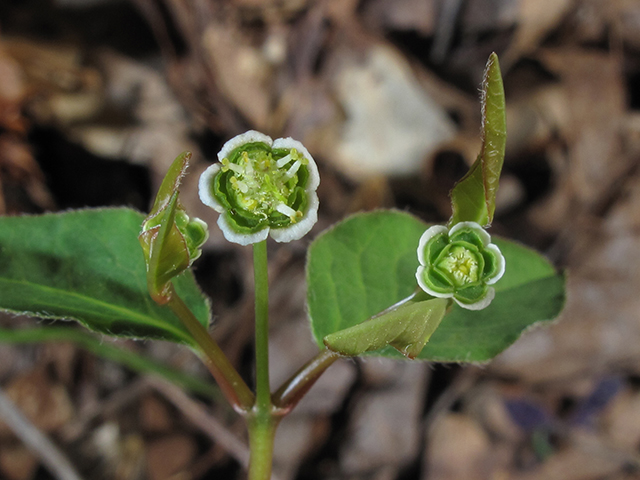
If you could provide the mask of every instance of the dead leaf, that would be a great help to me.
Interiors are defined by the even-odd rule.
[[[195,457],[197,451],[197,447],[194,439],[188,436],[180,434],[174,434],[157,440],[150,443],[147,448],[147,471],[149,476],[149,480],[169,480],[185,470],[192,462]]]
[[[621,393],[611,402],[603,416],[602,422],[604,428],[612,442],[617,446],[632,450],[636,448],[640,442],[640,394],[629,389]]]
[[[28,480],[33,479],[39,464],[38,459],[27,448],[20,444],[14,445],[0,445],[0,472],[2,472],[2,478],[9,480]]]
[[[507,51],[501,58],[501,63],[505,72],[517,59],[530,54],[537,48],[544,37],[548,35],[550,31],[556,27],[561,20],[573,6],[572,0],[519,0],[520,10],[518,17],[518,25],[515,36]]]
[[[151,432],[165,432],[171,429],[173,422],[168,407],[155,396],[150,394],[145,396],[141,399],[140,410],[140,418],[143,428]]]
[[[425,463],[425,470],[422,478],[432,480],[487,479],[491,478],[490,458],[491,444],[487,435],[477,423],[467,416],[460,414],[451,413],[440,418],[431,431]]]
[[[341,452],[341,464],[344,471],[352,473],[362,473],[375,469],[388,468],[399,469],[406,465],[417,453],[419,447],[421,408],[425,390],[428,365],[424,363],[407,363],[398,364],[395,381],[384,390],[374,390],[363,395],[359,400],[353,412],[347,438]]]
[[[267,130],[269,125],[271,99],[269,85],[271,78],[269,65],[260,50],[247,42],[241,31],[230,24],[221,24],[211,22],[204,31],[202,39],[203,46],[208,55],[206,60],[216,73],[216,82],[221,91],[250,121],[255,128],[262,131]]]
[[[6,387],[6,394],[20,409],[29,420],[38,428],[46,432],[53,432],[67,423],[73,415],[74,407],[65,388],[61,384],[53,383],[40,369],[13,379]],[[2,423],[0,429],[6,431],[7,427]]]
[[[534,471],[514,474],[510,478],[514,480],[596,480],[610,477],[622,469],[625,463],[624,458],[609,454],[603,451],[592,451],[583,447],[573,445],[553,455]]]
[[[362,15],[364,22],[376,29],[387,30],[410,30],[419,32],[421,35],[428,36],[433,33],[436,22],[436,1],[432,0],[421,1],[409,0],[374,0],[364,4]]]
[[[374,45],[362,55],[347,49],[340,54],[339,66],[333,80],[336,95],[345,113],[344,125],[336,132],[336,138],[328,142],[326,155],[341,172],[354,180],[359,181],[377,175],[404,176],[417,173],[432,152],[453,137],[454,129],[451,121],[434,99],[421,88],[405,59],[395,50],[387,46]]]
[[[570,48],[563,50],[545,50],[541,56],[544,63],[563,78],[569,105],[569,113],[571,120],[568,131],[564,132],[570,144],[571,180],[573,193],[580,203],[589,206],[602,199],[610,189],[612,184],[629,168],[628,159],[622,153],[621,139],[623,114],[626,107],[621,59],[614,55],[588,52]]]

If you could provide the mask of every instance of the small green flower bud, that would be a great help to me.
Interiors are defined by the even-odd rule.
[[[316,192],[319,182],[319,174],[314,160],[302,144],[290,138],[273,139],[256,131],[248,131],[229,140],[218,154],[219,163],[212,164],[202,175],[199,184],[199,192],[202,202],[220,213],[218,224],[227,240],[244,245],[260,242],[270,234],[277,242],[284,242],[299,239],[309,231],[317,220],[318,198]]]
[[[201,255],[201,247],[208,237],[208,229],[206,223],[197,218],[190,219],[182,206],[178,203],[178,192],[181,180],[187,170],[190,153],[184,153],[174,161],[163,181],[156,197],[152,210],[143,223],[139,239],[144,254],[147,271],[148,288],[153,299],[158,303],[163,304],[169,300],[170,280],[184,271]]]
[[[416,273],[416,278],[420,287],[430,295],[440,298],[451,298],[463,308],[471,310],[480,310],[489,305],[495,296],[495,290],[490,286],[497,282],[505,272],[505,260],[498,247],[490,242],[490,235],[476,222],[460,222],[449,230],[443,226],[432,226],[421,237],[417,252],[420,265]]]

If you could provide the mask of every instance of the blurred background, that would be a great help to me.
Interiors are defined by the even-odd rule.
[[[272,285],[272,382],[276,386],[315,353],[305,314],[304,258],[307,245],[319,232],[353,212],[381,208],[402,208],[429,222],[445,222],[450,216],[449,190],[470,166],[480,148],[479,86],[485,62],[493,50],[500,56],[507,99],[508,147],[492,233],[508,236],[538,249],[568,274],[568,303],[556,324],[531,331],[489,365],[469,366],[350,359],[336,363],[281,426],[277,439],[275,473],[279,480],[433,480],[466,479],[569,480],[640,479],[640,1],[627,0],[0,0],[0,215],[36,214],[73,208],[126,205],[147,212],[153,194],[171,161],[185,149],[195,154],[181,197],[188,211],[210,223],[212,234],[195,272],[212,303],[216,338],[247,379],[251,379],[253,320],[251,250],[227,243],[215,225],[216,215],[197,201],[197,179],[227,139],[250,128],[302,141],[316,158],[321,173],[319,222],[305,240],[283,245],[269,244]],[[170,385],[134,372],[66,343],[20,346],[0,344],[0,387],[86,479],[243,479],[240,463],[246,454],[243,422],[221,403],[183,396]],[[54,479],[40,454],[31,453],[0,417],[0,479]],[[206,379],[208,374],[190,352],[169,344],[120,341],[119,345]],[[34,325],[34,320],[0,314],[0,326],[16,328]]]

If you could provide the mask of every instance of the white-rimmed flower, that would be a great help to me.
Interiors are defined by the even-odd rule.
[[[505,273],[505,260],[499,248],[491,242],[490,235],[476,222],[460,222],[449,230],[443,226],[433,226],[426,230],[420,239],[417,252],[420,265],[416,273],[416,278],[420,287],[430,295],[440,298],[451,298],[463,308],[471,310],[480,310],[488,306],[496,295],[493,286]]]
[[[218,224],[227,240],[243,245],[253,244],[266,239],[269,234],[278,242],[287,242],[298,239],[307,234],[317,220],[318,199],[316,191],[319,184],[319,176],[316,164],[306,148],[299,142],[290,138],[279,138],[274,141],[268,136],[256,131],[249,131],[226,142],[218,155],[219,163],[212,164],[199,179],[199,193],[201,201],[220,213]]]

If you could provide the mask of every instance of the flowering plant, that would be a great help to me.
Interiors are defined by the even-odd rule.
[[[505,149],[504,96],[496,54],[490,57],[483,85],[483,145],[477,160],[451,193],[453,215],[449,226],[427,226],[415,216],[395,211],[381,211],[354,215],[318,236],[311,244],[307,258],[307,299],[311,328],[321,350],[272,393],[269,378],[269,315],[267,236],[281,242],[297,240],[310,231],[317,219],[319,175],[314,160],[302,144],[290,138],[273,139],[252,130],[229,140],[199,180],[199,194],[203,202],[220,213],[218,224],[229,241],[253,247],[255,291],[255,388],[250,388],[209,332],[212,307],[198,287],[190,269],[208,235],[205,223],[189,217],[179,201],[180,182],[187,170],[190,154],[181,154],[170,167],[147,218],[132,209],[100,209],[0,220],[0,310],[39,317],[72,319],[101,334],[179,342],[193,348],[211,372],[226,399],[246,421],[251,452],[249,479],[269,480],[276,427],[332,363],[344,356],[373,355],[452,362],[486,362],[503,350],[532,324],[555,318],[564,302],[564,279],[544,258],[522,246],[496,237],[493,244],[485,228],[491,223],[495,209],[495,197]],[[186,386],[184,374],[170,374],[163,365],[154,371]],[[149,362],[129,358],[129,365],[149,370]],[[32,337],[42,339],[46,335],[39,332]],[[76,340],[87,346],[86,337]]]

